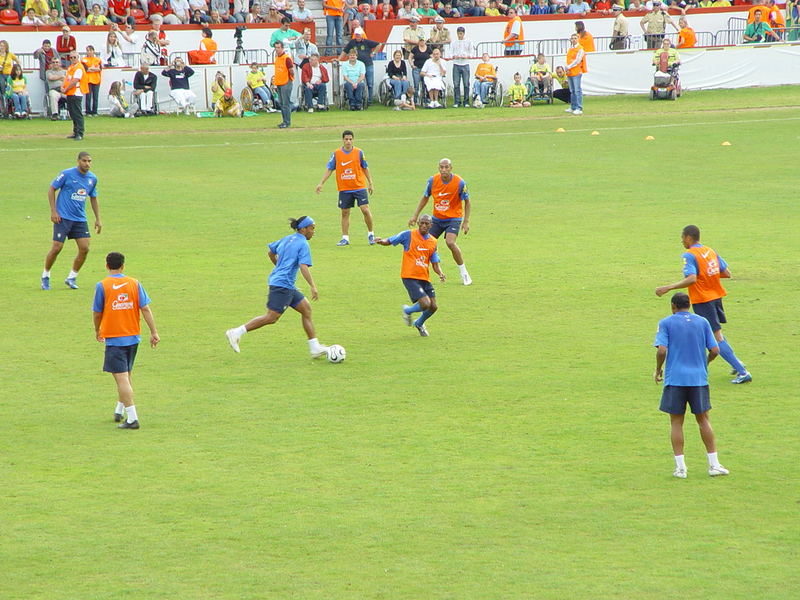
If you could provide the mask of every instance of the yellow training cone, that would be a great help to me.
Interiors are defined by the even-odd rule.
[[[731,146],[731,143],[729,141],[725,141],[720,145],[725,146]]]
[[[594,131],[590,133],[592,134],[590,135],[595,136],[599,135],[601,134],[597,131]]]
[[[649,135],[645,137],[646,142],[647,141],[651,141],[655,139],[653,136]]]
[[[559,128],[555,130],[556,132],[561,133],[565,132],[565,129],[563,128]]]

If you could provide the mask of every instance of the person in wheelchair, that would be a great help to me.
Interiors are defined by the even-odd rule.
[[[60,59],[56,57],[49,64],[45,74],[47,89],[47,106],[50,120],[59,120],[59,115],[61,111],[66,109],[66,96],[61,89],[65,78],[66,72],[61,66]]]
[[[247,73],[247,84],[253,95],[252,108],[255,111],[263,109],[270,113],[277,112],[273,105],[273,100],[272,95],[267,84],[264,72],[260,70],[257,61],[250,64],[251,71]]]
[[[388,77],[388,84],[392,91],[394,100],[401,100],[406,101],[410,86],[406,63],[403,59],[403,53],[400,49],[394,51],[393,56],[393,60],[388,63],[386,69],[386,73]]]
[[[477,108],[483,107],[486,102],[491,89],[497,81],[496,69],[489,61],[489,53],[483,53],[482,58],[482,62],[477,65],[475,73],[475,80],[473,86],[473,92],[474,106]]]
[[[366,91],[366,68],[364,64],[357,59],[357,50],[351,49],[348,55],[348,61],[341,64],[340,68],[343,81],[343,86],[347,102],[351,111],[363,110]]]
[[[446,71],[444,62],[441,57],[441,51],[438,47],[433,49],[430,60],[428,59],[421,69],[422,80],[427,91],[430,102],[429,101],[428,108],[440,108],[444,106],[438,99],[444,100],[446,89],[444,78]]]
[[[651,62],[656,69],[656,85],[660,85],[658,82],[660,74],[661,79],[669,79],[664,83],[668,84],[672,83],[672,80],[677,77],[677,73],[680,62],[679,52],[673,47],[669,39],[665,38],[662,43],[662,47],[655,51]],[[665,72],[661,73],[662,59],[662,55],[666,53],[665,61],[667,69]]]
[[[552,73],[549,65],[547,62],[544,54],[538,53],[536,62],[531,65],[529,80],[530,91],[529,95],[534,96],[543,96],[549,93],[552,87]]]
[[[518,72],[514,74],[514,84],[510,86],[507,93],[509,100],[509,107],[513,108],[530,107],[531,103],[527,100],[528,90],[524,84],[523,86],[521,74]]]
[[[301,73],[301,80],[306,108],[309,113],[314,112],[315,109],[319,111],[328,111],[327,92],[327,84],[329,80],[327,69],[320,62],[320,58],[318,53],[312,53],[307,63],[302,66]]]

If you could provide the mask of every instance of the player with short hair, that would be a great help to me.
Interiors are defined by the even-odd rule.
[[[341,210],[341,222],[342,238],[336,246],[344,246],[349,245],[349,223],[351,209],[356,203],[362,212],[368,231],[368,241],[370,245],[375,243],[373,220],[369,207],[369,195],[373,194],[374,190],[372,178],[362,150],[353,145],[354,135],[351,130],[345,130],[342,135],[343,146],[333,152],[326,166],[326,172],[316,189],[316,193],[320,194],[324,184],[331,175],[335,172],[339,196],[338,205]]]
[[[118,427],[122,429],[140,429],[139,422],[134,400],[131,375],[140,340],[140,313],[150,329],[150,346],[155,349],[160,340],[150,306],[151,300],[139,281],[123,274],[126,258],[119,252],[110,252],[106,258],[106,265],[109,275],[96,285],[93,307],[93,318],[96,338],[98,342],[105,342],[105,356],[103,370],[112,374],[117,385],[118,399],[114,413],[114,422],[122,422]],[[123,421],[123,410],[127,418]]]
[[[375,243],[385,246],[403,244],[404,251],[401,268],[401,278],[414,305],[403,305],[403,320],[409,326],[414,325],[423,338],[429,335],[424,322],[438,310],[434,289],[430,281],[429,269],[431,265],[443,283],[446,278],[440,267],[440,260],[437,250],[437,239],[429,233],[434,222],[430,215],[422,215],[418,221],[418,229],[404,231],[387,239],[376,238]],[[422,311],[422,314],[412,323],[411,314]]]
[[[301,314],[303,327],[307,335],[312,358],[319,358],[326,355],[327,347],[319,343],[311,316],[312,310],[309,302],[295,286],[298,269],[310,287],[311,299],[317,301],[318,293],[310,269],[312,265],[309,241],[315,233],[315,222],[310,216],[303,216],[296,219],[290,219],[290,226],[295,232],[268,245],[268,257],[275,266],[268,279],[269,289],[266,314],[254,318],[239,327],[227,330],[226,335],[231,346],[236,353],[240,352],[239,343],[242,337],[248,332],[277,322],[289,306]]]
[[[719,353],[719,348],[707,320],[689,312],[690,300],[688,295],[679,291],[671,299],[672,315],[660,320],[654,344],[657,348],[654,380],[658,383],[664,381],[660,410],[669,414],[671,423],[671,440],[676,465],[673,476],[684,479],[688,476],[684,456],[684,442],[683,425],[687,403],[698,424],[702,440],[706,448],[708,461],[708,475],[713,476],[728,475],[729,471],[718,462],[714,433],[707,415],[711,408],[707,374],[707,366]],[[666,361],[666,376],[663,368]]]
[[[659,297],[674,289],[688,288],[688,293],[694,312],[708,320],[719,346],[720,356],[733,367],[733,372],[736,376],[730,383],[740,384],[752,381],[752,376],[736,356],[732,348],[722,334],[721,324],[727,322],[721,299],[727,294],[719,279],[732,277],[727,264],[713,249],[700,244],[700,229],[694,225],[687,225],[682,232],[682,244],[687,251],[682,256],[684,264],[683,271],[684,279],[678,282],[658,287],[655,292]]]
[[[67,239],[75,239],[78,250],[72,268],[64,283],[72,289],[78,289],[76,279],[89,251],[90,233],[86,217],[85,204],[88,197],[95,216],[94,228],[97,234],[101,233],[102,226],[99,213],[99,204],[97,198],[97,178],[90,170],[92,158],[88,152],[83,151],[78,154],[76,167],[64,170],[54,179],[48,190],[48,197],[53,225],[53,244],[46,257],[41,280],[41,289],[50,290],[50,271]]]
[[[445,232],[445,240],[459,269],[463,285],[471,285],[472,280],[466,268],[461,251],[456,242],[460,229],[466,235],[469,230],[469,222],[471,205],[466,183],[460,176],[452,173],[452,161],[447,158],[442,158],[439,162],[439,172],[428,179],[427,185],[418,206],[408,224],[413,226],[429,199],[433,196],[433,225],[431,229],[431,235],[437,239]]]

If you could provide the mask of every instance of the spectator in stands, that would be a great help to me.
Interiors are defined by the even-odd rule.
[[[439,48],[443,53],[445,47],[451,43],[451,34],[449,30],[444,27],[445,19],[438,15],[434,20],[435,24],[430,33],[428,39],[428,41],[432,48]]]
[[[65,26],[62,29],[62,34],[56,38],[56,50],[61,58],[61,63],[62,67],[67,68],[71,62],[68,57],[71,52],[76,50],[77,44],[75,37],[71,35],[71,31],[69,27]]]
[[[64,10],[64,16],[67,24],[75,26],[76,25],[85,25],[87,15],[87,11],[83,0],[64,0],[63,4]]]
[[[669,39],[665,38],[662,43],[662,47],[655,50],[652,59],[652,64],[657,67],[660,63],[662,55],[665,53],[667,54],[667,66],[672,67],[680,64],[680,59],[679,54],[676,49],[673,48]]]
[[[99,27],[107,25],[110,21],[106,15],[102,13],[102,9],[99,3],[94,3],[92,6],[91,13],[87,17],[86,21],[87,25],[92,26],[97,26]]]
[[[382,45],[378,42],[371,40],[365,38],[363,29],[357,27],[353,32],[353,37],[344,48],[339,60],[342,61],[346,59],[348,53],[352,50],[356,50],[358,61],[364,64],[365,70],[365,76],[368,98],[368,104],[371,104],[373,96],[374,70],[373,52],[380,52]]]
[[[315,27],[313,15],[310,10],[307,9],[305,0],[298,0],[297,5],[292,11],[291,16],[293,22],[310,27]]]
[[[178,57],[173,62],[172,68],[163,70],[161,74],[169,79],[170,95],[176,103],[178,110],[183,112],[184,114],[189,115],[193,108],[196,101],[196,95],[191,89],[189,80],[194,74],[194,70],[184,64],[184,60]]]
[[[115,23],[128,22],[133,23],[134,19],[131,15],[131,0],[109,0],[108,16],[110,20]]]
[[[353,20],[355,20],[358,12],[358,5],[357,0],[344,0],[343,5],[343,19],[348,28],[348,32],[355,28],[352,24]]]
[[[558,86],[554,85],[554,90],[553,92],[554,98],[558,99],[563,102],[569,104],[571,100],[570,97],[569,83],[565,68],[560,65],[556,67],[556,71],[553,77]]]
[[[295,42],[293,47],[294,53],[294,61],[297,66],[302,69],[309,61],[311,56],[315,54],[319,56],[319,50],[316,44],[311,41],[311,29],[306,27],[303,32],[302,36]]]
[[[47,89],[47,93],[50,109],[51,120],[58,120],[60,110],[66,103],[66,96],[61,89],[65,78],[66,72],[61,66],[59,59],[54,59],[49,64],[45,73]]]
[[[27,16],[28,10],[33,9],[35,16],[39,17],[41,21],[49,14],[50,6],[47,0],[27,0],[24,4],[24,12]],[[17,12],[22,12],[22,10]]]
[[[155,92],[157,84],[157,78],[150,70],[149,64],[142,63],[139,70],[136,73],[133,81],[134,95],[138,101],[140,111],[146,115],[152,116],[156,114],[154,108],[155,96]]]
[[[440,96],[443,100],[446,92],[444,78],[446,74],[445,63],[441,56],[441,50],[438,48],[432,48],[431,56],[422,67],[421,71],[421,75],[428,93],[429,103],[427,108],[442,108],[443,104],[439,102]]]
[[[236,17],[231,12],[231,6],[228,0],[210,0],[209,11],[212,22],[214,17],[213,14],[215,10],[220,21],[227,23],[232,22],[237,22]]]
[[[191,10],[190,15],[189,24],[204,26],[208,19],[200,10]]]
[[[640,12],[648,10],[646,6],[639,0],[629,0],[628,3],[627,10],[633,12]]]
[[[567,9],[567,14],[581,14],[579,15],[584,16],[591,11],[591,7],[587,1],[583,0],[573,0],[569,5]]]
[[[403,54],[401,50],[395,50],[393,54],[393,60],[388,63],[386,69],[386,73],[389,78],[388,83],[392,90],[394,99],[406,100],[410,86],[406,63],[403,59]]]
[[[529,78],[534,90],[541,94],[543,94],[546,89],[548,89],[552,81],[552,75],[549,64],[547,63],[545,55],[542,53],[537,54],[537,60],[531,65],[530,69]]]
[[[506,24],[503,39],[505,47],[504,53],[508,56],[521,54],[523,49],[524,35],[522,22],[515,9],[509,8],[507,15],[509,19]]]
[[[594,52],[595,48],[594,39],[591,33],[586,30],[583,21],[575,21],[575,29],[579,39],[579,42],[583,48],[587,53]]]
[[[422,82],[421,69],[430,57],[432,52],[425,39],[421,38],[416,46],[411,50],[412,72],[412,82],[415,95],[417,99],[417,104],[421,104],[423,100],[422,95]]]
[[[262,9],[261,17],[263,20],[263,22],[273,24],[271,23],[280,24],[284,17],[274,8],[270,6],[266,14],[263,13],[263,6]]]
[[[460,11],[451,4],[448,0],[439,11],[439,15],[445,19],[457,19],[462,17]]]
[[[62,17],[57,8],[51,8],[49,12],[47,17],[44,18],[44,21],[47,26],[56,27],[60,27],[66,25],[66,20]]]
[[[542,15],[551,14],[552,10],[550,5],[547,0],[537,0],[536,4],[532,6],[530,13],[532,15]]]
[[[45,73],[52,61],[60,61],[60,57],[57,52],[52,46],[51,42],[48,38],[42,41],[42,46],[33,52],[33,57],[39,61],[39,78],[44,81],[45,79]]]
[[[160,64],[161,56],[161,48],[158,42],[157,32],[151,30],[146,35],[140,54],[140,64],[155,65]]]
[[[104,58],[103,62],[105,67],[121,67],[126,65],[122,48],[116,31],[112,30],[107,35]]]
[[[325,55],[332,55],[338,54],[339,50],[342,46],[342,32],[343,10],[344,3],[343,0],[323,0],[322,5],[326,20],[326,44]]]
[[[678,36],[678,42],[677,46],[679,49],[696,47],[696,36],[695,32],[688,24],[687,18],[683,16],[679,18],[679,26],[680,28]]]
[[[488,96],[489,91],[497,80],[496,69],[490,62],[488,53],[484,52],[482,56],[482,62],[477,65],[475,73],[475,80],[473,86],[473,91],[474,105],[479,108],[483,107]]]
[[[175,24],[181,24],[182,22],[173,12],[169,0],[150,0],[148,3],[148,12],[150,21],[154,22],[158,20],[163,23],[172,25]]]
[[[623,6],[619,4],[614,4],[612,8],[615,15],[615,18],[612,29],[612,39],[610,43],[610,50],[622,50],[628,47],[629,25],[627,17],[623,14]]]
[[[502,14],[499,8],[498,4],[496,0],[490,0],[488,6],[485,10],[485,16],[498,17]]]
[[[417,8],[417,12],[419,16],[424,17],[434,18],[437,16],[437,12],[433,9],[431,4],[431,0],[422,0],[421,5]]]
[[[774,41],[779,41],[780,39],[774,32],[768,23],[762,22],[762,12],[755,12],[753,22],[746,26],[743,37],[744,43],[758,43]]]
[[[188,23],[190,16],[190,9],[188,0],[169,0],[169,4],[173,16],[177,18],[182,25]]]
[[[660,0],[652,0],[652,10],[641,19],[640,24],[649,49],[655,49],[660,47],[665,35],[667,25],[671,25],[677,33],[679,29],[668,15]]]
[[[327,84],[329,81],[329,77],[326,67],[320,63],[319,53],[315,52],[310,55],[308,62],[305,63],[301,70],[301,83],[302,83],[306,107],[309,113],[313,113],[315,109],[323,111],[328,110],[327,97]]]
[[[12,66],[10,73],[7,77],[5,83],[6,91],[5,95],[12,100],[14,109],[14,116],[18,118],[27,118],[29,111],[29,103],[27,85],[27,80],[23,73],[22,67],[17,63]]]
[[[235,117],[243,117],[243,111],[240,104],[233,95],[232,87],[224,90],[222,96],[217,101],[214,106],[214,113],[216,117],[222,117],[226,116]]]
[[[301,33],[289,28],[291,20],[283,16],[280,21],[280,27],[273,32],[270,39],[270,47],[274,47],[275,43],[279,41],[282,42],[285,48],[289,47],[302,37]]]
[[[291,8],[292,10],[291,3],[287,0],[271,0],[270,8],[274,8],[281,16],[287,18],[292,22]]]
[[[509,107],[516,108],[532,106],[530,102],[526,100],[527,94],[527,89],[522,83],[520,72],[518,72],[513,75],[514,84],[509,87],[508,91]]]
[[[208,17],[207,25],[212,25],[221,24],[225,23],[225,22],[220,15],[218,10],[212,9],[209,14]]]
[[[392,20],[396,18],[395,12],[389,0],[383,0],[382,3],[378,4],[376,11],[376,20]]]
[[[261,13],[261,6],[259,2],[255,2],[251,5],[250,9],[245,18],[245,23],[265,23],[266,19]]]
[[[247,73],[247,83],[254,95],[260,98],[267,112],[273,113],[277,111],[272,106],[273,102],[271,93],[267,85],[265,75],[260,69],[257,61],[250,64],[252,70]]]
[[[37,16],[33,8],[28,8],[21,20],[21,24],[27,26],[45,26],[45,22]]]
[[[592,7],[592,12],[596,13],[605,14],[610,14],[613,9],[611,0],[598,0]]]
[[[131,64],[131,62],[127,55],[132,55],[140,52],[139,39],[135,31],[135,26],[131,24],[126,24],[122,30],[115,23],[112,27],[112,30],[118,34],[119,42],[123,52],[123,61],[126,66]]]
[[[115,81],[110,86],[108,97],[108,101],[110,106],[109,115],[113,117],[122,118],[130,118],[134,117],[130,106],[124,97],[123,88],[125,82]]]
[[[398,19],[402,19],[411,20],[413,16],[418,16],[415,9],[414,9],[410,0],[404,0],[402,7],[398,10],[397,17]]]
[[[356,23],[357,27],[364,28],[367,21],[374,20],[376,19],[375,15],[371,12],[371,5],[367,3],[362,3],[358,5],[359,9],[355,16],[355,20],[350,23]],[[356,27],[351,27],[351,30],[355,28]]]
[[[411,53],[412,49],[416,47],[420,39],[426,39],[424,30],[418,25],[420,17],[414,13],[410,18],[409,26],[404,30],[403,37],[405,53],[406,58]]]
[[[465,16],[476,17],[480,17],[485,16],[486,12],[486,0],[470,0],[471,4],[471,7],[462,12]]]
[[[357,50],[353,49],[348,52],[348,60],[340,64],[340,69],[344,83],[345,94],[351,111],[361,110],[363,102],[363,96],[366,91],[366,69],[364,64],[358,60]]]
[[[152,30],[156,32],[158,44],[161,48],[161,58],[158,64],[167,65],[167,57],[168,53],[167,46],[169,46],[171,42],[167,38],[166,33],[161,28],[164,21],[162,17],[159,14],[156,18],[152,18]]]
[[[187,0],[189,5],[189,9],[190,13],[194,16],[195,12],[199,12],[201,16],[201,20],[204,22],[207,22],[209,9],[208,4],[205,0]]]
[[[88,92],[85,97],[85,116],[98,116],[99,91],[102,75],[102,59],[96,54],[94,46],[88,45],[86,48],[86,56],[81,60],[87,77],[88,87]]]
[[[469,90],[470,86],[469,59],[473,58],[475,53],[475,49],[471,41],[465,38],[465,28],[461,26],[457,28],[457,39],[450,44],[450,52],[453,63],[453,76],[454,106],[458,108],[460,104],[466,109],[469,105]],[[461,93],[463,88],[463,101]]]
[[[216,53],[218,49],[218,45],[213,39],[213,33],[211,29],[207,27],[203,27],[201,31],[201,39],[199,49],[187,52],[191,63],[205,65],[212,64],[216,64]]]
[[[571,104],[570,109],[566,111],[576,115],[583,115],[582,100],[583,96],[581,82],[583,74],[587,72],[586,63],[586,52],[580,44],[577,32],[570,37],[571,47],[568,49],[566,57],[567,62],[566,69],[569,84]]]

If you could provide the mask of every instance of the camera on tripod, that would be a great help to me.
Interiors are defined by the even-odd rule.
[[[244,55],[243,41],[242,38],[243,33],[247,28],[244,26],[237,26],[234,31],[234,37],[236,44],[234,59],[234,64],[239,64],[245,61],[246,59]]]
[[[235,29],[234,33],[234,37],[238,44],[242,42],[242,38],[243,32],[247,30],[247,26],[237,26]]]

